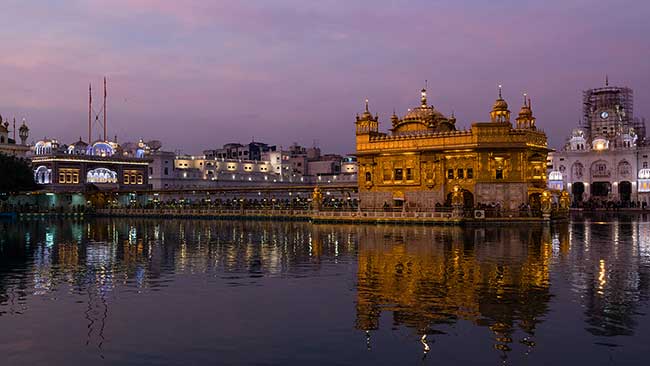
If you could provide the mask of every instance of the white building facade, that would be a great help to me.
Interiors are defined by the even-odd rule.
[[[648,170],[650,147],[646,145],[645,120],[633,117],[633,94],[630,88],[609,86],[607,81],[605,87],[586,90],[583,94],[583,118],[578,127],[573,130],[564,147],[559,151],[548,153],[548,184],[551,189],[566,189],[571,194],[574,206],[588,201],[597,202],[611,202],[629,206],[643,202],[650,203],[650,170]]]

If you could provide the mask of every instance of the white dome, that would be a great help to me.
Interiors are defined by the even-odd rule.
[[[559,171],[554,171],[550,172],[548,177],[549,181],[562,181],[563,179],[562,173]]]

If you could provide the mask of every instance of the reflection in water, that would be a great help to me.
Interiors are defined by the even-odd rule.
[[[509,352],[516,330],[523,332],[516,340],[532,347],[536,326],[547,311],[550,298],[549,264],[552,253],[550,229],[541,225],[536,227],[513,228],[509,230],[494,228],[446,228],[442,230],[432,230],[428,228],[391,226],[362,230],[359,237],[358,274],[357,329],[378,330],[381,311],[391,312],[394,326],[402,325],[416,329],[427,352],[426,335],[444,334],[442,325],[450,325],[463,319],[481,327],[488,327],[493,334],[495,348],[501,352]]]
[[[562,252],[558,262],[563,269],[570,267],[570,283],[573,289],[581,295],[585,312],[586,330],[596,336],[633,335],[640,304],[648,300],[650,281],[650,223],[623,216],[619,218],[598,217],[593,220],[575,220],[571,226],[571,239]]]
[[[31,296],[42,296],[55,291],[58,286],[69,285],[71,293],[87,295],[91,302],[103,302],[107,295],[117,287],[156,290],[166,287],[176,274],[213,273],[235,286],[248,283],[250,278],[265,277],[301,277],[318,275],[322,255],[328,258],[351,257],[356,247],[352,228],[342,229],[331,226],[316,227],[303,223],[273,223],[267,222],[118,220],[98,219],[89,222],[66,221],[27,221],[16,225],[11,222],[0,222],[3,234],[0,238],[0,300],[2,306],[16,299],[13,293],[23,300],[29,291]]]
[[[349,335],[352,340],[365,336],[366,354],[381,352],[374,334],[407,329],[424,360],[430,363],[438,340],[452,336],[454,327],[468,325],[474,330],[469,337],[490,343],[490,353],[505,360],[515,355],[540,354],[541,335],[550,330],[540,327],[553,313],[554,304],[579,304],[580,316],[567,320],[598,344],[617,344],[615,336],[634,335],[650,294],[650,222],[636,218],[575,218],[571,223],[555,225],[457,227],[312,225],[294,222],[106,219],[82,221],[0,221],[0,321],[45,309],[35,299],[59,302],[71,300],[83,306],[79,314],[67,315],[69,323],[84,323],[85,345],[101,358],[111,356],[105,345],[121,341],[110,337],[122,310],[116,299],[170,292],[169,287],[182,279],[190,296],[208,284],[220,284],[230,289],[257,287],[272,302],[274,285],[265,278],[285,282],[297,279],[326,283],[329,289],[346,282],[354,293],[356,303],[341,310],[330,323],[342,322],[354,310],[356,335]],[[297,308],[310,293],[296,293]],[[347,349],[353,343],[342,340],[340,347]],[[249,315],[263,319],[265,313]]]

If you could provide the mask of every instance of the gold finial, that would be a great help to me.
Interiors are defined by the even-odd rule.
[[[527,105],[527,94],[525,91],[523,94],[524,105]]]
[[[502,86],[500,83],[498,86],[498,98],[501,99],[502,99]]]
[[[369,112],[369,101],[366,97],[365,102],[365,112]]]

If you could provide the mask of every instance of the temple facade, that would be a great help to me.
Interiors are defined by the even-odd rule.
[[[101,140],[88,144],[81,140],[66,146],[60,146],[56,140],[51,139],[38,141],[33,148],[32,164],[34,173],[34,179],[44,192],[60,193],[67,192],[81,192],[139,190],[149,189],[148,176],[148,165],[150,161],[139,151],[134,154],[128,152],[115,142]]]
[[[507,102],[503,98],[499,86],[499,95],[490,112],[490,122],[474,122],[469,130],[457,130],[455,116],[447,117],[428,103],[426,89],[421,89],[420,104],[410,110],[401,118],[394,113],[391,117],[391,129],[387,132],[379,132],[379,118],[370,112],[367,100],[365,111],[356,118],[356,154],[358,158],[359,180],[359,196],[361,207],[367,209],[394,207],[417,210],[430,210],[439,205],[451,205],[452,198],[461,199],[464,206],[468,208],[481,204],[497,204],[504,209],[516,209],[522,204],[538,205],[542,193],[546,188],[546,162],[548,150],[546,134],[537,128],[530,101],[525,95],[523,104],[513,126]]]

